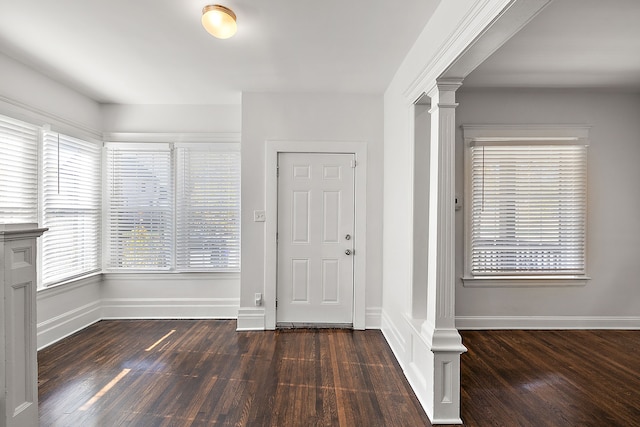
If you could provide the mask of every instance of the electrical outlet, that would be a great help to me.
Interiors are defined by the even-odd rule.
[[[255,293],[255,306],[261,306],[262,304],[262,294],[260,293]]]

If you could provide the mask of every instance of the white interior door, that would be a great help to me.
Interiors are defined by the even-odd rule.
[[[278,324],[353,324],[353,300],[354,212],[354,154],[280,153],[278,159],[279,174],[278,185],[278,256],[276,320]]]

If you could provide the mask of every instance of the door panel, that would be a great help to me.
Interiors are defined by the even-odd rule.
[[[286,153],[279,153],[278,206],[278,259],[277,296],[278,304],[276,318],[278,323],[353,324],[353,255],[345,253],[348,249],[353,253],[354,211],[354,154]]]

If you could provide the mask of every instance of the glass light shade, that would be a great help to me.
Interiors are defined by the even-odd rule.
[[[220,5],[208,5],[203,8],[202,24],[207,31],[216,38],[225,39],[232,37],[237,32],[236,15],[232,10]]]

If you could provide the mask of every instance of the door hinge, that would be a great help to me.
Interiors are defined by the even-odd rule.
[[[279,234],[277,232],[276,234],[276,243],[277,243],[279,238]]]
[[[279,177],[279,166],[277,166],[276,171],[276,177]]]
[[[277,301],[276,299],[275,304],[276,310],[278,307],[278,299]]]
[[[351,160],[351,168],[355,168],[357,165],[357,161],[355,160]]]

